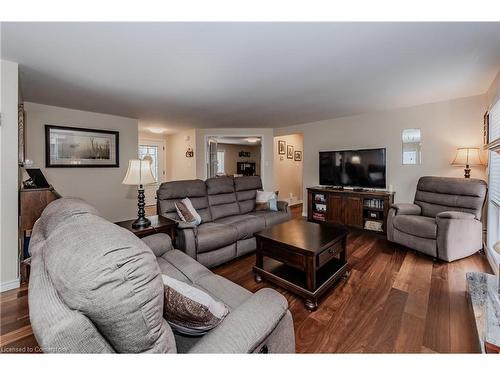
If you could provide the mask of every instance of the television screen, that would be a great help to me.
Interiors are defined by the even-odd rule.
[[[350,187],[375,188],[386,188],[386,148],[378,149],[351,150],[341,151],[326,151],[320,152],[319,159],[320,167],[320,184],[324,185]]]

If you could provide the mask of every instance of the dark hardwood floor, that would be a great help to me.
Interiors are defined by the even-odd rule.
[[[465,273],[469,271],[491,271],[484,255],[477,254],[465,259],[451,263],[440,262],[388,242],[382,236],[361,232],[351,232],[348,237],[349,260],[352,270],[348,280],[342,280],[320,300],[318,310],[314,312],[307,312],[302,301],[289,293],[265,282],[256,284],[251,270],[255,262],[255,255],[250,255],[219,267],[213,271],[253,291],[266,287],[274,287],[287,298],[294,319],[297,353],[343,353],[347,352],[364,353],[473,353],[478,351],[472,326],[473,322],[465,295]],[[18,289],[2,293],[0,297],[1,322],[0,327],[0,352],[36,352],[36,342],[31,330],[28,313],[27,285]],[[294,207],[294,216],[300,216],[302,208]]]

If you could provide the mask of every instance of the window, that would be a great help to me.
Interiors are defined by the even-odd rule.
[[[217,150],[217,174],[224,174],[225,172],[224,159],[225,161],[225,154],[224,150]]]
[[[414,165],[421,164],[421,129],[404,129],[402,132],[402,161],[403,165]]]
[[[487,246],[490,250],[500,239],[500,154],[494,151],[489,151],[489,191],[487,237]],[[493,141],[500,138],[500,101],[498,101],[491,109],[489,113],[489,129],[490,139]],[[493,259],[495,257],[495,252],[491,251]]]
[[[139,153],[138,157],[142,160],[146,155],[150,156],[152,160],[152,164],[151,167],[153,175],[156,181],[158,182],[158,146],[154,145],[139,145]]]

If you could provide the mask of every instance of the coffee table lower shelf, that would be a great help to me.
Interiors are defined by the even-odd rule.
[[[349,276],[349,268],[347,262],[339,259],[333,259],[318,270],[316,272],[316,289],[312,290],[307,289],[306,281],[307,277],[306,272],[302,271],[271,258],[265,258],[263,262],[263,268],[256,266],[253,267],[256,281],[260,282],[264,279],[277,285],[297,295],[305,300],[305,306],[308,310],[313,311],[317,309],[318,299],[336,282],[341,278],[345,278]]]

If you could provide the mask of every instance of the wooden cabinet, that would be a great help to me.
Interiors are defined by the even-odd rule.
[[[363,222],[363,202],[362,198],[355,196],[348,196],[343,197],[343,204],[344,224],[350,226],[359,228],[363,228],[364,223]]]
[[[329,204],[328,215],[329,221],[338,224],[343,224],[344,222],[343,215],[344,217],[343,211],[344,213],[344,205],[342,197],[338,195],[330,195],[328,200]]]
[[[388,211],[394,200],[394,192],[380,191],[367,191],[337,190],[318,187],[308,188],[308,220],[316,222],[325,222],[335,224],[340,224],[359,229],[365,229],[385,233]]]

